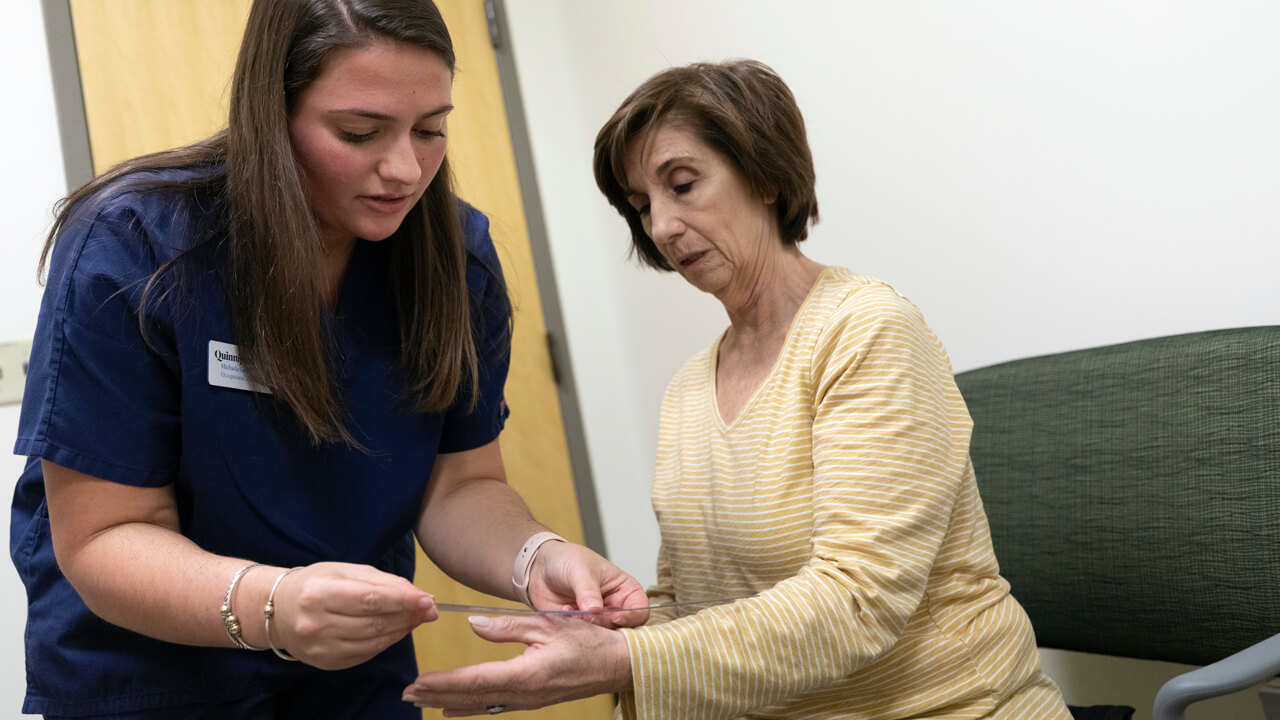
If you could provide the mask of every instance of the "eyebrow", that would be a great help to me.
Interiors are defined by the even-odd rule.
[[[657,167],[656,172],[657,175],[664,175],[671,166],[679,162],[690,161],[696,160],[697,159],[690,155],[684,155],[669,158],[664,161]]]
[[[655,174],[660,176],[665,174],[669,170],[671,166],[680,162],[689,161],[693,161],[698,159],[691,155],[681,155],[672,157],[665,160],[656,168]],[[626,196],[629,201],[632,198],[645,196],[643,194],[627,188],[627,192]]]
[[[392,116],[358,108],[349,108],[332,110],[327,114],[340,114],[357,116],[385,122],[396,120]],[[454,105],[448,104],[423,114],[417,120],[421,120],[447,113],[454,109]]]

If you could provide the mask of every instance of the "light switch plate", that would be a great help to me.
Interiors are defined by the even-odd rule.
[[[27,367],[32,345],[31,340],[0,341],[0,405],[20,403],[26,382]]]

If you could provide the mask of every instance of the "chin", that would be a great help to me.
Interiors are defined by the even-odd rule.
[[[403,223],[403,218],[393,226],[381,223],[364,228],[362,232],[356,235],[367,241],[374,242],[379,242],[388,239],[400,228]]]
[[[690,285],[702,292],[714,295],[718,295],[728,284],[728,278],[721,277],[718,273],[699,272],[691,276],[685,274],[684,278]]]
[[[696,289],[704,293],[718,297],[722,286],[705,283],[702,283],[690,281],[689,284]]]

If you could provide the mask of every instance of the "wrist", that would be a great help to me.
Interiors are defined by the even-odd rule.
[[[276,618],[275,600],[277,591],[285,578],[292,573],[303,568],[296,566],[279,573],[273,582],[267,596],[267,600],[264,606],[264,634],[267,641],[267,645],[274,654],[286,661],[297,661],[297,658],[278,646],[272,635],[272,620]]]
[[[284,568],[268,565],[261,565],[245,575],[236,590],[233,608],[240,622],[243,639],[255,647],[264,650],[269,649],[263,621],[263,609],[267,599],[270,586],[276,577]]]
[[[257,651],[265,650],[265,647],[256,642],[251,630],[252,624],[251,615],[246,615],[245,611],[246,607],[245,598],[249,582],[247,578],[257,569],[264,566],[259,563],[251,563],[240,568],[232,575],[219,606],[219,615],[228,640],[236,647],[246,650]]]
[[[547,531],[536,533],[528,538],[521,547],[514,560],[512,582],[516,597],[520,601],[529,607],[533,607],[529,592],[529,586],[531,579],[533,564],[543,546],[550,542],[568,542],[564,538],[552,532]]]
[[[631,690],[634,682],[630,645],[627,634],[631,630],[623,628],[613,632],[614,638],[614,651],[612,655],[615,659],[614,671],[612,675],[614,682],[613,692],[621,692]]]

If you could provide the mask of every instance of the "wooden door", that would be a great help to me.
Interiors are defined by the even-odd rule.
[[[488,214],[515,308],[515,336],[506,396],[513,411],[500,440],[510,483],[521,493],[538,519],[575,542],[583,542],[581,521],[546,338],[546,331],[496,61],[491,44],[483,0],[435,0],[451,31],[457,59],[454,93],[455,108],[449,120],[449,155],[457,176],[458,194]],[[475,638],[464,615],[444,613],[440,621],[415,632],[420,668],[435,669],[516,656],[524,647],[490,645]],[[493,603],[494,599],[453,582],[420,555],[417,582],[442,601]],[[611,717],[612,700],[604,696],[518,715],[549,720],[578,720]],[[433,711],[427,717],[442,717]]]
[[[501,439],[510,482],[526,499],[537,518],[571,540],[582,542],[582,527],[545,334],[545,328],[495,57],[490,42],[482,0],[437,0],[454,40],[458,66],[453,95],[455,110],[449,121],[449,154],[457,179],[459,195],[487,214],[516,308],[514,346],[506,397],[513,412]],[[95,173],[127,158],[179,145],[207,136],[225,124],[229,83],[250,0],[70,0]],[[523,648],[488,644],[473,636],[464,616],[444,614],[440,621],[414,631],[420,668],[437,669],[515,656]],[[420,553],[416,582],[443,602],[507,604],[464,587],[445,576]],[[603,696],[520,715],[548,720],[609,717],[611,700]],[[423,717],[440,718],[439,712],[427,711]]]

